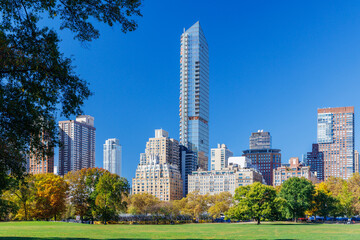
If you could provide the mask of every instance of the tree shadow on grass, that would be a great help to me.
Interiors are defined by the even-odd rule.
[[[38,237],[40,238],[32,237],[0,237],[1,240],[103,240],[105,239],[101,239],[77,238],[68,238],[50,237]],[[131,239],[142,240],[153,240],[151,239],[133,238],[109,238],[106,240],[127,240]],[[206,240],[204,239],[186,239],[189,240]],[[280,239],[283,240],[296,240],[294,239]],[[174,240],[181,240],[179,239],[171,238]],[[165,240],[165,238],[163,239],[157,239],[160,240]],[[279,239],[271,239],[274,240],[281,240]],[[261,238],[263,239],[261,240],[267,240],[265,239]],[[180,239],[183,240],[185,239]],[[168,239],[167,237],[166,239]],[[212,237],[211,239],[213,239]],[[215,240],[217,240],[216,238]],[[220,240],[219,238],[218,240]]]

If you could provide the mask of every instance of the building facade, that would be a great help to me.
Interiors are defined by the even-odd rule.
[[[243,156],[245,156],[250,159],[251,159],[251,164],[255,166],[262,174],[267,185],[273,185],[273,175],[274,169],[275,169],[281,166],[281,154],[279,149],[261,149],[257,150],[253,149],[255,150],[247,150],[243,151]]]
[[[257,169],[257,166],[252,164],[250,159],[245,156],[236,156],[232,157],[229,157],[228,162],[229,165],[236,165],[241,168],[252,168]]]
[[[122,148],[120,144],[118,139],[114,138],[105,141],[105,143],[103,146],[103,168],[109,171],[110,172],[118,175],[121,176],[121,172],[122,154]]]
[[[77,117],[75,121],[74,120],[60,121],[59,124],[60,134],[59,139],[61,143],[59,150],[59,162],[58,167],[59,175],[63,176],[70,171],[75,171],[79,170],[83,168],[93,168],[95,165],[95,136],[94,117],[87,115],[82,115]]]
[[[183,182],[181,178],[180,167],[180,163],[179,144],[177,140],[169,138],[167,132],[161,129],[155,130],[155,138],[150,138],[146,145],[145,153],[140,155],[140,162],[137,168],[135,176],[132,182],[132,194],[144,193],[148,193],[153,195],[161,200],[166,201],[181,199],[183,196]]]
[[[324,181],[324,157],[323,153],[319,151],[319,145],[317,144],[313,144],[312,147],[312,152],[308,152],[306,158],[306,165],[310,167],[310,171],[314,173],[316,173],[317,178],[322,181]]]
[[[360,168],[359,163],[359,153],[356,149],[354,152],[354,171],[355,173],[359,173],[359,166]]]
[[[249,139],[250,149],[243,151],[243,156],[245,156],[251,160],[251,164],[255,166],[262,174],[265,181],[267,185],[273,185],[273,172],[276,168],[281,166],[281,154],[279,149],[272,149],[272,140],[271,136],[269,132],[265,132],[262,130],[257,131],[259,132],[252,133]]]
[[[189,184],[188,188],[190,192],[198,191],[202,195],[208,194],[212,195],[217,194],[223,192],[229,192],[234,195],[235,193],[235,189],[240,186],[244,186],[249,185],[255,182],[263,182],[263,178],[260,172],[254,169],[245,169],[241,168],[236,165],[229,165],[228,167],[218,171],[217,170],[209,171],[196,171],[191,175],[189,175]]]
[[[271,136],[269,132],[265,132],[262,130],[258,130],[258,132],[252,133],[249,140],[249,145],[251,150],[256,149],[271,149],[272,147],[272,141]]]
[[[228,158],[233,156],[233,153],[229,150],[225,144],[218,144],[218,147],[216,148],[212,148],[211,151],[211,170],[220,170],[228,166]]]
[[[317,130],[317,139],[319,146],[319,151],[324,153],[324,180],[326,180],[332,176],[347,179],[351,177],[354,172],[354,107],[341,107],[337,108],[330,108],[318,109]]]
[[[27,160],[27,172],[33,174],[49,173],[53,173],[54,171],[54,149],[51,149],[51,155],[49,156],[43,156],[42,154],[30,153]],[[44,143],[45,141],[44,137],[43,135],[42,142]]]
[[[179,107],[180,125],[180,144],[186,147],[191,151],[196,152],[198,157],[198,167],[208,171],[209,138],[209,64],[208,45],[206,39],[199,22],[198,22],[182,33],[181,37],[180,58],[180,103]]]
[[[288,166],[282,166],[277,168],[274,172],[273,178],[274,178],[273,184],[274,186],[278,186],[282,184],[282,183],[290,178],[295,177],[299,177],[299,178],[303,177],[313,182],[314,184],[319,182],[318,178],[316,177],[315,173],[311,172],[310,170],[310,166],[304,166],[300,163],[298,158],[290,158]]]
[[[181,177],[183,181],[183,198],[184,196],[185,198],[188,193],[188,176],[193,173],[192,172],[197,170],[197,153],[189,150],[185,147],[181,145],[180,146],[180,163],[181,161],[180,167]]]

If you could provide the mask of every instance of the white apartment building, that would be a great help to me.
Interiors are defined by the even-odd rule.
[[[177,140],[168,137],[168,133],[161,129],[155,130],[155,138],[150,138],[146,145],[145,153],[140,154],[140,162],[136,170],[135,177],[132,181],[132,194],[148,193],[153,195],[163,201],[177,200],[183,198],[183,183],[180,171],[180,167],[179,144]]]
[[[233,156],[233,153],[229,150],[225,144],[218,144],[218,147],[216,148],[212,148],[211,151],[211,170],[220,170],[224,168],[228,167],[228,159]]]
[[[202,195],[208,194],[212,195],[217,194],[223,192],[229,192],[234,195],[235,189],[240,186],[244,186],[249,185],[255,182],[259,182],[263,183],[263,178],[260,172],[255,169],[247,168],[241,168],[236,165],[228,165],[230,166],[221,170],[203,171],[195,171],[189,176],[188,185],[188,192],[198,191]]]
[[[110,172],[118,175],[121,176],[121,172],[122,154],[122,148],[120,144],[119,145],[119,140],[115,138],[105,140],[105,144],[103,146],[103,168],[109,171]]]

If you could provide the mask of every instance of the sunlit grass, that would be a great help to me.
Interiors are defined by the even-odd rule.
[[[250,224],[229,224],[225,223],[213,224],[195,224],[173,225],[92,225],[69,223],[39,222],[4,222],[0,224],[0,239],[16,240],[51,239],[84,239],[82,240],[91,239],[360,239],[360,225],[330,224],[303,224],[265,223],[260,225]]]

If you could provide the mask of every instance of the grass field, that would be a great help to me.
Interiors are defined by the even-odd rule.
[[[9,240],[21,240],[50,239],[54,240],[67,239],[72,240],[109,239],[113,240],[118,239],[360,239],[360,225],[355,225],[333,224],[329,225],[321,224],[283,224],[267,223],[259,225],[251,224],[229,224],[225,223],[213,224],[196,224],[174,225],[90,225],[70,223],[38,222],[0,222],[0,239]]]

